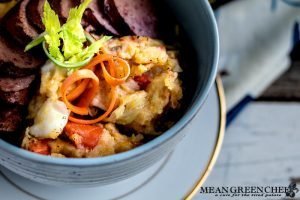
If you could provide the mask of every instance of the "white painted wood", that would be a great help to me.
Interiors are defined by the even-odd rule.
[[[245,109],[229,127],[226,131],[223,147],[216,165],[204,186],[241,186],[245,185],[268,186],[288,186],[291,177],[300,177],[300,153],[299,149],[300,139],[300,103],[273,103],[256,102],[249,104]],[[199,194],[196,199],[204,199]]]
[[[276,2],[276,7],[272,6],[273,0],[246,0],[242,1],[234,1],[222,7],[217,10],[217,16],[220,40],[220,68],[227,71],[230,75],[222,77],[226,95],[227,108],[230,110],[232,108],[247,95],[257,96],[289,67],[290,63],[288,55],[292,47],[293,26],[298,19],[300,9],[278,0]]]

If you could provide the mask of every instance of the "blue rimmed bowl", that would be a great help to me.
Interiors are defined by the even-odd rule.
[[[189,40],[195,50],[194,56],[196,63],[190,72],[185,72],[185,77],[193,76],[193,91],[189,91],[190,95],[187,106],[182,117],[174,126],[160,136],[145,144],[130,151],[110,156],[97,158],[84,158],[80,159],[66,158],[57,158],[44,156],[29,152],[0,140],[0,164],[10,170],[20,175],[32,180],[47,184],[57,185],[66,185],[83,186],[107,184],[119,181],[134,175],[142,171],[156,162],[173,150],[176,145],[183,138],[185,133],[184,128],[195,115],[204,102],[215,79],[217,68],[218,54],[219,48],[217,28],[213,13],[207,0],[191,0],[187,1],[179,0],[165,0],[173,11],[182,27],[186,33],[187,40]]]

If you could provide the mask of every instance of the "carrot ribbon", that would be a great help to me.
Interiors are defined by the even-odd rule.
[[[105,113],[95,119],[88,120],[75,117],[71,115],[69,116],[69,120],[76,123],[83,124],[94,124],[99,122],[105,119],[113,110],[117,101],[117,97],[116,86],[124,83],[130,74],[130,67],[127,61],[123,60],[123,59],[106,54],[99,54],[92,59],[90,63],[81,69],[76,71],[65,80],[62,85],[60,91],[62,99],[68,108],[73,113],[80,115],[88,115],[89,111],[89,106],[93,99],[99,91],[99,78],[95,74],[97,67],[100,66],[102,71],[103,76],[105,80],[111,87],[111,99],[108,108]],[[78,100],[76,105],[72,104],[71,101],[75,101],[73,100]],[[70,90],[76,83],[78,84],[74,89]]]

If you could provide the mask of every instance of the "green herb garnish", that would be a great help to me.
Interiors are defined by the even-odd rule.
[[[106,36],[103,37],[99,40],[95,41],[87,40],[87,37],[83,28],[81,24],[81,20],[84,12],[91,0],[85,0],[82,4],[77,7],[70,9],[69,15],[66,23],[61,26],[59,19],[56,13],[52,10],[48,1],[45,1],[44,8],[43,16],[42,20],[45,27],[45,32],[31,42],[25,47],[25,52],[36,46],[43,43],[43,48],[47,56],[57,65],[61,67],[70,68],[75,68],[80,67],[86,64],[91,60],[95,53],[97,53],[104,43],[112,37]],[[88,41],[92,44],[88,45],[90,46],[84,47],[84,44]]]

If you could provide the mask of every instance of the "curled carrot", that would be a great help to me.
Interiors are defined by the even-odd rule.
[[[86,69],[80,69],[82,70],[75,71],[73,74],[66,78],[62,85],[60,89],[61,96],[68,109],[69,109],[74,113],[81,115],[87,115],[89,111],[87,106],[76,106],[71,103],[68,99],[67,96],[68,90],[72,85],[78,81],[89,79],[91,80],[92,85],[91,89],[89,89],[85,97],[87,101],[91,102],[94,97],[97,93],[99,89],[99,80],[97,76],[95,75],[93,71]]]
[[[116,88],[114,87],[111,88],[112,92],[112,95],[109,107],[108,108],[105,113],[95,119],[87,120],[83,119],[79,119],[72,116],[69,116],[69,120],[75,123],[82,124],[94,124],[99,122],[103,120],[107,117],[109,116],[109,115],[113,110],[115,106],[117,98]]]
[[[107,83],[113,86],[119,85],[125,82],[128,77],[129,77],[130,73],[130,67],[128,63],[124,60],[119,58],[115,58],[115,61],[119,64],[117,65],[119,69],[115,68],[115,73],[109,73],[106,68],[103,62],[101,64],[103,75]]]
[[[91,80],[83,80],[80,84],[67,95],[67,99],[70,101],[74,100],[80,96],[86,89],[86,88],[88,85],[90,81]]]
[[[62,98],[66,105],[73,113],[81,115],[88,115],[89,106],[99,89],[99,81],[98,77],[94,73],[97,67],[101,67],[104,79],[111,87],[111,99],[107,109],[105,113],[95,119],[83,119],[77,118],[71,115],[69,116],[69,120],[76,123],[83,124],[94,124],[99,122],[105,119],[113,110],[117,101],[117,97],[116,86],[124,83],[130,74],[130,67],[127,61],[117,57],[107,54],[99,54],[91,60],[84,68],[75,72],[65,80],[61,88],[61,94]],[[72,90],[68,92],[68,88],[69,88],[79,81],[82,81]],[[73,105],[70,101],[72,101],[79,98],[77,106]],[[89,87],[90,84],[93,87]],[[96,81],[95,76],[97,79]]]
[[[97,56],[96,54],[96,58],[95,56],[85,67],[84,65],[84,69],[89,69],[94,71],[96,66],[101,63],[107,61],[109,62],[110,61],[114,59],[114,56],[107,54],[98,54]]]

